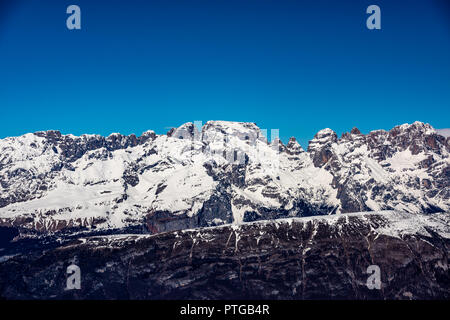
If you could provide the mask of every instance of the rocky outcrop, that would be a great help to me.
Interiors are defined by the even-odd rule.
[[[286,146],[286,152],[290,155],[297,155],[303,152],[305,152],[304,151],[300,145],[294,137],[291,137],[289,140],[288,144]]]
[[[321,167],[327,164],[333,155],[332,148],[333,143],[337,143],[337,134],[332,130],[327,128],[319,131],[314,137],[314,139],[310,141],[308,147],[308,151],[311,155],[313,162],[316,167]]]

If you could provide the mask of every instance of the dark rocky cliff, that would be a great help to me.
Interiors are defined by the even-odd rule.
[[[0,263],[0,297],[8,299],[450,299],[450,275],[448,270],[450,214],[446,213],[427,215],[402,214],[397,212],[339,215],[328,217],[299,218],[171,232],[154,235],[123,235],[91,237],[69,241],[56,248],[41,249],[7,259]],[[66,267],[74,261],[81,269],[81,290],[66,290]],[[381,272],[381,289],[368,290],[367,283],[367,267],[371,265],[378,265]]]

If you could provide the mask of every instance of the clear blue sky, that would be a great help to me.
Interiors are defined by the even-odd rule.
[[[340,134],[356,126],[364,133],[376,129],[389,129],[398,124],[417,121],[427,122],[438,128],[450,127],[450,0],[389,1],[381,0],[300,0],[294,1],[272,0],[141,0],[69,0],[0,0],[0,101],[1,115],[0,138],[53,128],[72,134],[93,133],[107,135],[113,132],[140,134],[149,128],[164,134],[169,127],[196,120],[218,120],[251,121],[266,129],[278,128],[283,142],[295,135],[303,146],[320,129],[328,127]],[[66,28],[66,7],[71,4],[80,5],[82,13],[82,30],[72,32]],[[365,26],[367,5],[376,4],[381,7],[382,31],[369,31]]]

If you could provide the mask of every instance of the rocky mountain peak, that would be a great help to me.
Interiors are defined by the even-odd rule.
[[[297,141],[295,137],[291,137],[289,140],[288,144],[286,146],[286,150],[288,153],[289,154],[293,155],[297,155],[305,151],[303,149]]]
[[[62,135],[60,131],[56,130],[49,130],[45,131],[39,131],[34,133],[36,136],[45,138],[50,140],[51,139],[57,139],[61,138]]]
[[[335,142],[337,139],[337,135],[332,129],[326,128],[321,130],[316,133],[313,140],[314,140],[317,142],[329,142],[327,141]]]
[[[179,139],[188,139],[192,140],[195,138],[196,140],[199,136],[199,132],[194,123],[190,122],[184,124],[177,128],[172,128],[167,134],[167,136],[172,137]]]
[[[256,142],[256,140],[266,141],[266,140],[259,127],[254,123],[241,122],[219,121],[209,121],[202,127],[202,135],[208,137],[217,136],[229,139],[237,138],[241,140],[252,142]]]
[[[397,126],[390,130],[386,139],[387,142],[399,150],[410,150],[413,155],[416,155],[420,153],[432,151],[440,153],[443,146],[448,151],[450,150],[444,136],[439,135],[435,129],[429,124],[416,121],[411,124],[405,124]]]
[[[353,141],[364,140],[364,136],[357,127],[353,127],[351,131],[342,133],[341,138],[341,140],[349,140]]]
[[[156,135],[155,131],[151,130],[148,130],[142,133],[140,138],[144,140],[145,139],[151,139],[151,140],[155,139],[157,135]]]
[[[333,153],[331,149],[332,144],[337,142],[338,138],[336,133],[332,130],[328,128],[321,130],[317,132],[313,139],[309,141],[308,149],[307,150],[311,155],[313,162],[316,167],[321,167],[325,165],[332,156]]]

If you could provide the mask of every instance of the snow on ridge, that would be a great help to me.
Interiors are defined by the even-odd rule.
[[[405,130],[411,128],[419,128],[429,130],[434,130],[434,129],[430,124],[419,121],[416,121],[411,124],[407,123],[405,123],[401,125],[396,126],[392,129],[396,129]]]
[[[346,213],[330,215],[325,215],[302,217],[283,218],[274,220],[264,220],[249,222],[245,222],[237,225],[233,228],[239,228],[246,225],[266,225],[271,224],[276,225],[285,224],[292,225],[293,222],[300,222],[302,223],[311,222],[315,223],[320,221],[329,224],[335,224],[343,218],[349,223],[348,217],[359,218],[363,220],[368,219],[372,216],[377,216],[386,220],[387,224],[376,229],[371,230],[377,233],[400,238],[407,234],[416,235],[420,234],[426,236],[431,236],[426,227],[432,228],[434,232],[436,232],[445,238],[450,238],[450,212],[430,214],[425,214],[419,213],[413,214],[395,210],[381,210],[379,211],[373,211]],[[222,226],[206,228],[206,229],[225,227],[230,225],[224,225]]]
[[[319,130],[316,134],[314,138],[314,139],[319,140],[327,137],[336,135],[335,131],[329,128],[324,128],[326,129]]]
[[[277,228],[282,225],[287,225],[292,226],[293,223],[325,223],[329,225],[339,223],[350,224],[349,217],[358,218],[361,222],[369,224],[372,232],[376,233],[375,239],[379,234],[400,238],[406,235],[421,235],[429,237],[433,236],[426,229],[430,228],[444,238],[450,238],[450,213],[420,214],[412,214],[404,212],[392,210],[381,210],[375,211],[357,212],[324,216],[295,217],[272,220],[262,220],[250,222],[242,222],[238,224],[225,224],[217,226],[184,229],[166,232],[169,233],[174,233],[176,237],[180,233],[185,234],[187,233],[199,237],[205,232],[230,228],[236,235],[238,242],[239,233],[243,232],[243,228],[247,226],[260,227],[260,228],[271,225]],[[138,240],[158,236],[158,234],[121,234],[117,235],[93,236],[92,239],[124,240],[132,238]],[[385,224],[381,226],[374,227],[370,222],[371,217],[378,217],[384,220]]]

